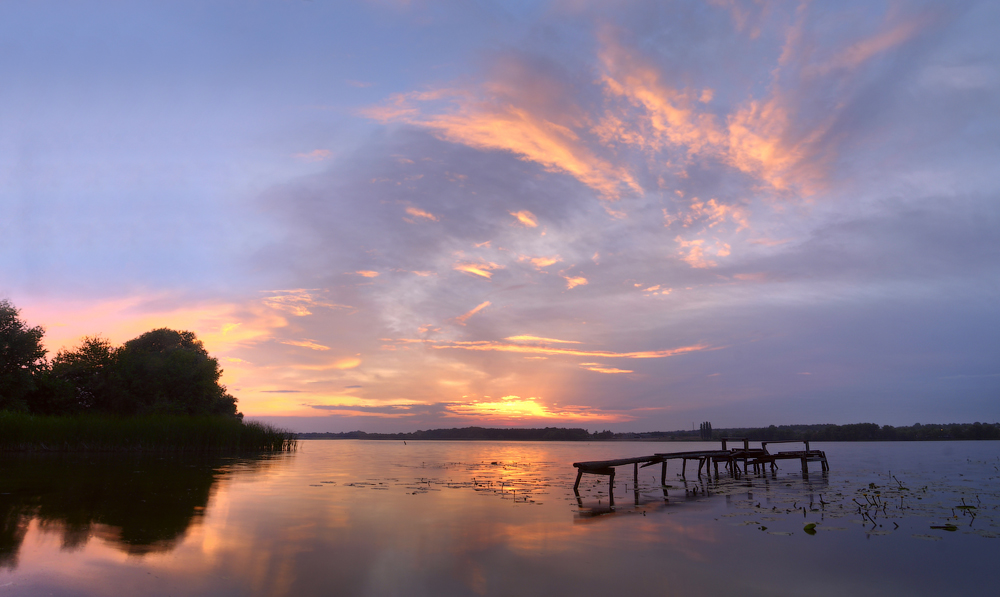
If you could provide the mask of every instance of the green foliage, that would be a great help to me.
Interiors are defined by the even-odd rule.
[[[20,312],[7,300],[0,300],[0,410],[28,410],[28,396],[36,390],[35,378],[46,369],[47,365],[45,358],[46,352],[41,342],[44,331],[40,326],[28,327],[20,318]]]
[[[114,402],[108,411],[123,414],[150,413],[203,414],[237,415],[236,401],[219,382],[222,371],[217,360],[209,356],[203,345],[192,332],[182,332],[161,328],[146,333],[128,342],[120,349],[115,369],[124,391],[110,396]]]
[[[106,397],[115,391],[112,377],[117,357],[117,351],[108,340],[98,337],[85,337],[77,349],[70,351],[64,350],[59,352],[52,362],[51,378],[72,388],[73,400],[66,400],[52,405],[40,404],[32,408],[32,412],[44,414],[58,414],[96,410],[101,411]]]
[[[70,407],[58,410],[59,401],[51,408],[39,408],[32,411],[47,414],[89,412],[120,415],[167,414],[242,416],[237,413],[236,400],[219,381],[222,372],[216,359],[209,356],[203,345],[192,332],[160,328],[146,333],[117,348],[101,337],[86,337],[76,349],[59,352],[52,364],[52,376],[57,380],[70,385],[75,389],[75,403]]]
[[[232,416],[199,416],[153,415],[124,417],[107,415],[87,414],[72,416],[37,416],[21,413],[0,411],[0,451],[152,451],[209,453],[221,451],[240,452],[278,451],[294,449],[295,443],[294,434],[257,422],[246,422]]]

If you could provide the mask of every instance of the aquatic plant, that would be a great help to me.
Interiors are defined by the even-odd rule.
[[[269,452],[293,450],[296,445],[294,434],[267,424],[253,421],[248,422],[229,416],[154,415],[127,417],[104,415],[57,416],[40,416],[23,413],[0,411],[0,451],[151,451],[200,453],[207,452]]]

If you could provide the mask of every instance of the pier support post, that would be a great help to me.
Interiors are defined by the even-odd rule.
[[[610,467],[609,492],[609,504],[612,509],[614,506],[614,487],[615,471],[614,467]]]

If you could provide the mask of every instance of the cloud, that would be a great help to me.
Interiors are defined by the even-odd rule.
[[[454,265],[452,269],[488,279],[492,278],[493,272],[497,270],[504,269],[504,266],[490,262],[461,262]]]
[[[572,344],[579,344],[582,342],[576,341],[564,340],[542,337],[538,337],[530,335],[519,335],[515,336],[511,336],[504,339],[514,342],[526,342],[549,343]]]
[[[499,58],[495,68],[497,78],[482,86],[470,88],[445,88],[394,95],[380,106],[365,108],[360,114],[384,123],[399,122],[431,130],[442,139],[478,149],[508,151],[522,159],[538,163],[549,171],[567,173],[608,199],[616,199],[624,192],[641,192],[641,188],[631,173],[601,157],[588,147],[580,135],[583,130],[573,115],[580,111],[572,103],[569,88],[561,88],[560,83],[537,72],[514,56]]]
[[[708,258],[706,250],[707,246],[705,239],[684,240],[681,236],[677,236],[674,240],[679,246],[678,252],[684,261],[694,268],[704,269],[707,268],[713,268],[717,266],[717,262]],[[716,242],[715,247],[715,254],[720,257],[727,257],[730,253],[730,245]]]
[[[297,316],[304,316],[313,314],[312,309],[319,307],[342,309],[354,309],[347,305],[338,304],[319,299],[315,293],[322,292],[317,289],[291,289],[289,290],[279,290],[263,291],[271,295],[263,298],[263,303],[271,308],[291,313]]]
[[[512,344],[490,341],[457,341],[434,343],[428,345],[435,349],[456,349],[474,351],[490,351],[532,354],[614,358],[645,359],[662,358],[711,349],[708,345],[701,344],[665,350],[651,351],[619,352],[597,350],[593,351],[543,346],[532,346],[517,344]]]
[[[841,367],[835,373],[798,359],[803,344],[826,352],[814,321],[836,321],[847,331],[862,322],[861,307],[909,294],[903,287],[968,299],[975,278],[990,280],[993,240],[979,227],[996,222],[987,196],[956,195],[955,190],[990,184],[987,158],[961,163],[963,141],[984,143],[985,106],[978,87],[961,91],[942,80],[937,90],[924,75],[934,42],[919,29],[895,46],[873,43],[863,61],[839,58],[864,55],[859,41],[876,37],[909,17],[886,13],[843,31],[854,17],[825,22],[807,6],[800,14],[771,7],[769,15],[746,5],[742,29],[734,34],[729,13],[707,9],[681,30],[655,10],[648,28],[625,23],[631,10],[609,19],[624,32],[591,39],[588,47],[557,55],[531,44],[485,56],[486,70],[448,79],[454,82],[385,99],[378,115],[386,125],[328,168],[268,193],[272,213],[291,221],[286,242],[268,257],[276,264],[295,264],[288,278],[331,288],[327,301],[358,306],[349,340],[333,325],[320,335],[295,318],[271,342],[308,337],[345,355],[363,353],[365,363],[349,370],[302,370],[291,389],[329,383],[334,392],[357,381],[369,396],[413,395],[426,405],[443,405],[453,396],[532,396],[607,409],[613,396],[630,408],[663,408],[644,420],[672,423],[712,413],[848,387],[849,356],[823,352]],[[622,360],[661,346],[695,346],[682,361],[664,358],[629,370]],[[344,284],[328,272],[381,271],[378,284]],[[940,206],[913,208],[930,187],[941,192]],[[329,353],[285,348],[326,366]],[[437,423],[456,414],[443,406],[425,415]],[[956,159],[943,160],[937,140],[947,141]],[[805,402],[770,412],[808,412]],[[406,427],[426,421],[410,407]],[[792,325],[782,318],[812,308]],[[893,206],[879,204],[888,196],[902,196]],[[861,351],[890,368],[887,358]],[[636,186],[618,178],[625,171]]]
[[[890,24],[887,28],[853,43],[824,62],[809,65],[804,71],[805,76],[823,76],[836,69],[855,69],[876,56],[884,53],[908,41],[935,21],[934,17],[929,13],[906,18],[901,22]]]
[[[322,351],[330,350],[330,347],[315,342],[310,340],[302,340],[298,341],[294,340],[285,340],[280,342],[283,344],[301,347]]]
[[[379,276],[379,272],[370,270],[361,270],[354,272],[357,275],[367,278],[374,278]]]
[[[523,255],[518,258],[519,261],[528,261],[536,268],[540,270],[551,265],[563,261],[561,257],[557,255],[548,257],[531,257]]]
[[[295,158],[306,161],[322,161],[332,157],[332,151],[324,149],[317,149],[310,152],[293,154]]]
[[[510,212],[510,215],[514,216],[520,223],[529,228],[534,228],[538,226],[537,220],[536,216],[529,211],[525,210],[521,210],[516,212]]]
[[[469,311],[460,316],[456,317],[455,321],[461,325],[465,325],[465,321],[471,317],[492,304],[490,301],[485,301],[478,305]]]
[[[586,370],[607,374],[623,374],[634,373],[634,371],[610,367],[606,367],[598,364],[582,364]]]
[[[416,207],[410,206],[405,209],[407,214],[418,218],[422,218],[437,222],[439,219],[438,217],[428,212]]]

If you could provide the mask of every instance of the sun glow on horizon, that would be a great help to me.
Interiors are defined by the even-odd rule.
[[[537,397],[522,398],[516,395],[507,395],[498,400],[473,400],[469,402],[447,404],[447,411],[451,416],[473,417],[486,421],[522,421],[536,419],[544,420],[612,422],[619,422],[631,420],[631,416],[619,413],[598,412],[594,409],[580,406],[568,406],[557,409],[544,405]]]

